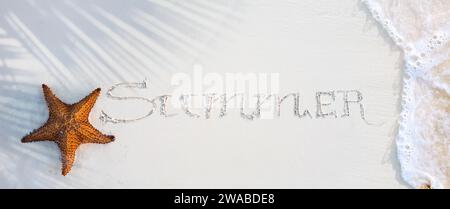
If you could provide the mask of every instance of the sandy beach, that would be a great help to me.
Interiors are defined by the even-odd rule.
[[[403,63],[401,52],[387,34],[372,18],[369,10],[359,0],[327,1],[178,1],[117,1],[96,0],[79,2],[71,1],[41,1],[38,5],[22,1],[0,1],[0,120],[0,188],[408,188],[401,178],[395,145],[400,107],[401,83]],[[238,110],[232,109],[227,117],[219,118],[214,115],[209,119],[181,116],[165,118],[156,113],[142,120],[129,123],[105,123],[100,120],[102,110],[116,117],[135,118],[146,113],[148,106],[141,102],[124,102],[112,100],[105,95],[108,89],[120,82],[140,82],[147,78],[148,89],[129,91],[121,94],[149,97],[172,93],[175,88],[170,81],[177,72],[192,76],[195,66],[202,65],[202,73],[223,76],[227,73],[278,73],[279,93],[301,92],[305,107],[310,107],[312,115],[316,114],[316,91],[359,90],[363,96],[364,112],[369,124],[360,118],[359,106],[351,104],[349,117],[342,117],[342,106],[336,106],[337,117],[309,118],[294,118],[289,102],[279,118],[250,121],[240,119]],[[41,88],[42,83],[49,84],[60,99],[68,103],[77,102],[95,88],[102,87],[102,93],[90,116],[91,123],[104,133],[116,135],[116,141],[106,145],[82,145],[78,151],[76,161],[69,176],[62,176],[58,147],[50,142],[22,144],[19,139],[44,123],[48,115]]]

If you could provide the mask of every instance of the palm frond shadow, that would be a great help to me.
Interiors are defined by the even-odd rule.
[[[44,0],[36,2],[32,1],[14,1],[0,0],[0,122],[0,187],[89,187],[96,184],[76,171],[69,177],[62,177],[60,173],[59,152],[53,143],[34,143],[30,145],[20,144],[21,137],[42,124],[48,115],[39,84],[50,82],[64,99],[75,101],[94,88],[132,79],[139,80],[149,76],[157,81],[169,77],[171,73],[179,70],[181,66],[189,65],[195,58],[205,50],[208,42],[233,29],[233,23],[239,21],[237,1],[182,1],[134,0],[127,1],[111,0],[77,1],[60,1]],[[84,176],[96,175],[96,170],[84,167]],[[27,63],[30,59],[38,63],[32,65],[16,63]],[[42,70],[36,70],[35,66],[40,66]]]

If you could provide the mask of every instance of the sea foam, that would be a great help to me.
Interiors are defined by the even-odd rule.
[[[407,183],[416,188],[450,188],[450,118],[450,44],[449,40],[450,34],[450,0],[432,0],[428,1],[418,0],[399,1],[395,0],[363,0],[373,16],[383,27],[399,48],[403,51],[404,59],[404,73],[401,105],[402,109],[399,120],[399,133],[396,141],[398,157],[401,165],[402,176]]]

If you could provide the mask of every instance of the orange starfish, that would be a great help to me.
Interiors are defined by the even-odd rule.
[[[42,141],[52,141],[56,143],[61,151],[62,169],[62,175],[66,175],[70,171],[75,159],[75,154],[76,150],[81,144],[90,143],[94,143],[105,144],[114,141],[114,136],[103,134],[91,125],[88,120],[89,114],[95,103],[100,93],[101,89],[99,88],[95,89],[92,93],[77,103],[70,105],[63,102],[55,96],[47,85],[43,84],[42,86],[45,98],[49,111],[49,117],[46,123],[40,128],[35,130],[26,136],[22,138],[22,143]]]

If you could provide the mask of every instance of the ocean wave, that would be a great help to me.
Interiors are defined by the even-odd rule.
[[[399,48],[404,52],[404,70],[402,100],[402,109],[399,120],[399,133],[396,141],[398,157],[401,165],[402,175],[405,181],[415,188],[450,188],[450,145],[449,141],[450,131],[450,47],[450,0],[431,0],[427,1],[419,0],[400,1],[396,0],[363,0],[373,16],[383,27]]]

